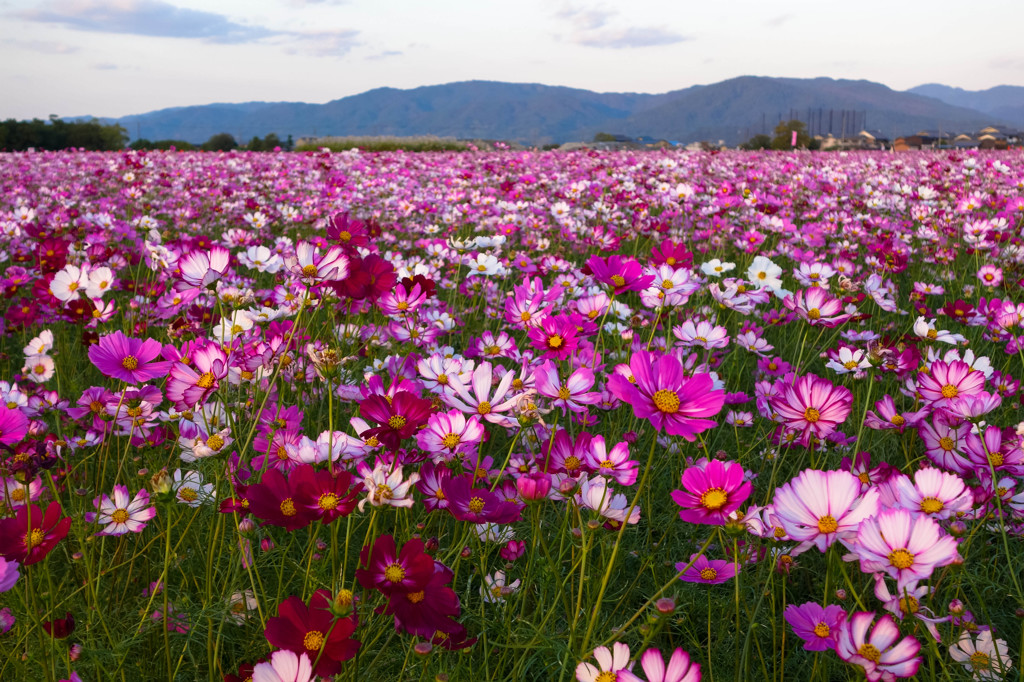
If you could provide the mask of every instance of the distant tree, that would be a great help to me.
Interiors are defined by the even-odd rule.
[[[765,134],[758,134],[748,140],[740,145],[740,149],[755,150],[772,149],[772,138]]]
[[[599,132],[593,137],[593,142],[615,142],[617,139],[617,135],[603,132]]]
[[[291,151],[294,149],[295,145],[293,138],[291,134],[289,134],[283,148],[287,151]]]
[[[267,151],[273,151],[277,147],[284,147],[282,142],[276,133],[270,133],[264,137],[263,142],[264,149]]]
[[[92,150],[114,150],[123,149],[128,140],[127,132],[120,125],[106,125],[97,120],[67,122],[52,114],[47,121],[36,119],[29,121],[20,121],[9,119],[0,124],[0,148],[15,151],[22,151],[32,148],[43,150],[58,150],[70,147]]]
[[[220,133],[212,136],[204,143],[200,146],[203,151],[229,151],[238,148],[239,145],[234,136],[228,133]]]
[[[178,150],[182,151],[195,150],[196,146],[186,141],[169,139],[153,141],[142,138],[130,144],[132,149],[141,150],[167,150],[173,147]]]
[[[774,131],[775,135],[771,143],[771,148],[778,150],[786,150],[794,148],[792,144],[792,132],[797,132],[797,142],[796,147],[801,148],[807,148],[811,139],[806,131],[805,124],[801,121],[795,119],[784,122],[780,122],[776,127]]]

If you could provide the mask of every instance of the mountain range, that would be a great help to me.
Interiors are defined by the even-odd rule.
[[[662,94],[602,93],[565,87],[483,81],[468,81],[408,89],[380,88],[321,104],[294,102],[257,102],[178,107],[101,121],[123,125],[133,139],[175,139],[198,143],[226,131],[241,142],[273,132],[280,137],[433,135],[466,139],[512,140],[532,144],[590,140],[599,132],[681,141],[721,140],[732,146],[762,132],[770,134],[779,120],[804,119],[813,134],[854,134],[864,128],[891,139],[927,128],[953,132],[974,132],[990,124],[1024,128],[1024,87],[1000,86],[982,91],[969,91],[936,84],[923,85],[907,91],[895,91],[884,85],[864,80],[800,79],[744,76],[708,85],[698,85]]]

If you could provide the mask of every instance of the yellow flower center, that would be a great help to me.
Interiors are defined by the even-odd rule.
[[[820,414],[817,409],[812,407],[808,407],[805,411],[804,416],[806,421],[810,423],[816,423],[820,418]]]
[[[471,499],[468,506],[470,511],[475,514],[479,514],[483,511],[485,504],[482,498],[473,496]]]
[[[324,634],[318,631],[308,631],[303,638],[303,644],[306,650],[316,652],[320,650],[324,642]]]
[[[948,452],[953,450],[955,446],[955,442],[950,437],[946,436],[939,439],[939,445],[943,450]]]
[[[707,581],[713,581],[717,576],[717,570],[710,567],[706,567],[700,571],[700,578]]]
[[[824,638],[830,636],[830,628],[825,622],[820,622],[814,627],[813,631],[816,636]]]
[[[1004,465],[1004,455],[1000,452],[991,452],[989,455],[989,462],[995,467]]]
[[[957,397],[959,392],[957,388],[951,384],[946,384],[941,389],[941,394],[944,398],[951,399]]]
[[[448,383],[448,378],[446,374],[439,374],[436,379],[438,383],[439,384],[443,385],[447,385]]]
[[[858,650],[858,654],[862,657],[874,663],[878,663],[880,659],[881,655],[880,651],[873,645],[869,643],[864,643]]]
[[[938,334],[936,330],[934,329],[929,329],[926,334],[927,338],[931,340],[933,340],[937,338]]]
[[[888,557],[891,565],[896,568],[901,570],[909,568],[914,564],[914,555],[909,552],[905,549],[898,549],[890,553]]]
[[[318,275],[318,271],[316,265],[310,264],[302,267],[302,274],[307,277],[315,277]]]
[[[927,514],[935,514],[941,512],[944,508],[943,502],[934,497],[926,497],[921,500],[920,507],[921,511]]]
[[[130,516],[126,509],[116,509],[111,515],[111,519],[114,523],[121,524],[125,523],[129,520]]]
[[[26,550],[30,550],[42,544],[45,536],[44,532],[40,529],[33,529],[25,535],[24,540]]]
[[[701,495],[700,501],[701,505],[710,510],[714,511],[723,507],[728,502],[728,495],[722,488],[710,488]]]
[[[318,500],[318,506],[325,511],[330,511],[336,509],[338,505],[338,498],[335,494],[327,492],[321,495]]]
[[[294,504],[293,500],[290,498],[286,498],[281,502],[280,507],[280,511],[284,516],[289,517],[296,515],[297,511]]]
[[[207,439],[206,444],[209,448],[215,451],[219,451],[223,447],[225,443],[224,438],[217,434],[214,434]]]
[[[678,394],[672,390],[662,389],[654,393],[652,399],[657,409],[662,412],[668,414],[674,414],[679,411],[680,401]]]
[[[612,671],[601,671],[595,679],[594,677],[594,682],[617,682],[618,678],[617,673]]]
[[[9,498],[15,502],[21,502],[25,500],[26,494],[24,488],[19,487],[9,491]]]
[[[459,435],[454,433],[449,433],[443,437],[442,442],[441,440],[443,446],[451,450],[455,448],[460,444],[461,440]]]
[[[395,562],[385,567],[384,576],[386,580],[392,583],[400,583],[405,577],[406,573],[403,567]]]
[[[420,591],[408,594],[407,598],[412,604],[417,604],[423,601],[425,597],[425,593],[422,589]]]
[[[899,600],[899,605],[902,613],[909,614],[918,613],[920,606],[919,601],[916,597],[908,596]]]
[[[991,668],[991,658],[987,653],[976,651],[969,658],[971,665],[974,670],[987,670]]]
[[[215,378],[212,372],[205,372],[197,379],[196,385],[202,388],[207,389],[212,387],[214,383]]]
[[[407,424],[407,420],[404,416],[400,415],[392,415],[388,420],[388,426],[396,430],[404,428]]]
[[[394,497],[395,493],[391,488],[391,486],[388,486],[383,484],[378,485],[374,493],[376,493],[377,497],[383,500],[389,500]]]
[[[582,464],[581,460],[577,456],[571,455],[565,459],[564,464],[564,468],[569,472],[573,472],[579,470]]]
[[[818,523],[819,532],[827,534],[834,533],[838,528],[838,524],[835,518],[830,515],[826,515],[819,518]]]
[[[127,355],[122,360],[121,364],[123,368],[129,371],[133,371],[137,369],[139,364],[138,360],[135,356]]]
[[[820,319],[821,315],[819,308],[813,308],[808,310],[807,314],[808,318],[812,320],[816,320]]]
[[[178,492],[178,497],[186,502],[192,502],[198,499],[198,492],[194,489],[190,487],[181,487]]]
[[[853,369],[857,368],[858,364],[855,360],[851,360],[844,363],[844,367],[849,370],[853,370]]]
[[[569,389],[564,385],[559,388],[558,393],[558,398],[562,400],[567,400],[571,397],[571,393]]]
[[[492,409],[490,403],[486,401],[482,401],[478,406],[478,414],[482,415],[486,415],[490,413]]]
[[[564,342],[563,338],[559,335],[556,334],[549,337],[547,343],[548,347],[553,349],[557,349],[561,347]]]
[[[613,275],[610,279],[616,287],[622,287],[625,283],[625,278],[620,275]]]
[[[891,417],[890,421],[893,425],[900,426],[905,423],[905,419],[900,415],[896,414]]]

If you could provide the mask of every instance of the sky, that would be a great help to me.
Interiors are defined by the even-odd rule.
[[[469,80],[487,80],[569,86],[604,92],[660,93],[744,75],[867,79],[901,90],[933,81],[974,91],[1002,84],[1024,85],[1024,1],[974,2],[968,9],[958,0],[861,0],[853,2],[782,0],[637,0],[623,1],[491,0],[0,0],[0,119],[88,115],[117,117],[170,107],[221,102],[272,101],[325,102],[383,86],[405,88]]]

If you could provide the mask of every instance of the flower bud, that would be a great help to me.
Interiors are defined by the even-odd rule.
[[[847,593],[845,589],[839,588],[836,591],[836,598],[840,601],[845,601],[847,598]]]
[[[962,615],[965,611],[965,607],[962,601],[958,599],[953,599],[949,604],[949,613],[954,616],[958,616]]]
[[[472,549],[468,546],[464,546],[464,547],[461,551],[460,556],[463,558],[468,558],[473,555],[472,554]]]
[[[551,478],[548,474],[540,472],[537,472],[519,477],[516,481],[517,489],[521,497],[525,500],[538,500],[545,499],[548,495],[550,491],[552,483]]]
[[[170,493],[171,489],[171,484],[172,480],[165,467],[153,475],[150,482],[151,491],[157,495]]]
[[[676,606],[674,598],[660,598],[655,603],[655,607],[658,612],[663,615],[670,615],[674,613]]]
[[[955,520],[949,526],[948,531],[951,536],[958,538],[963,537],[967,532],[967,526],[963,521]]]

